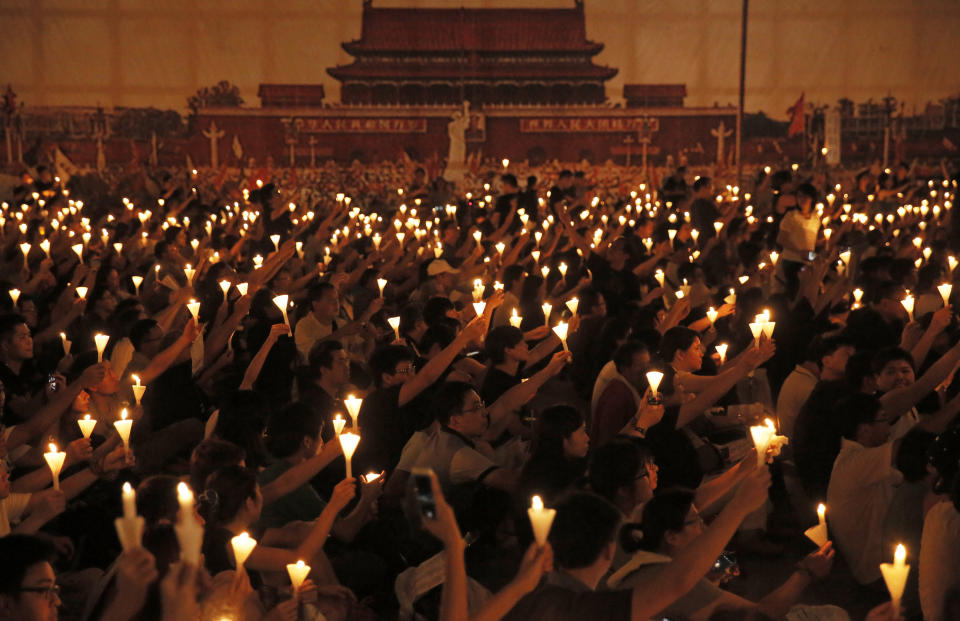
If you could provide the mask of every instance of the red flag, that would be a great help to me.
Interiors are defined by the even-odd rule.
[[[803,134],[805,122],[804,99],[804,92],[792,107],[788,108],[787,113],[791,118],[788,134],[788,139],[796,135]]]

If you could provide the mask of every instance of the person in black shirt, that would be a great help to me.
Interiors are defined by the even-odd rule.
[[[506,222],[511,210],[519,208],[520,196],[521,196],[517,179],[513,174],[505,174],[501,176],[501,193],[496,201],[494,209],[494,225],[497,229]],[[515,219],[508,232],[513,232],[518,229],[521,225],[520,221]]]
[[[713,223],[719,219],[720,214],[713,196],[713,187],[712,178],[703,176],[697,179],[693,185],[693,200],[690,207],[691,223],[692,227],[698,230],[701,247],[708,240],[716,236],[716,230]]]
[[[566,199],[574,198],[576,190],[574,187],[574,177],[572,171],[565,169],[559,173],[557,184],[552,187],[549,192],[548,204],[552,208],[558,203]]]

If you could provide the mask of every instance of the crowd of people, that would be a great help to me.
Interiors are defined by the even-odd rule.
[[[948,163],[845,170],[784,164],[757,169],[743,187],[677,166],[653,182],[618,167],[482,165],[459,190],[407,160],[396,164],[226,170],[153,170],[64,183],[47,166],[24,172],[0,217],[0,620],[70,620],[520,619],[846,619],[851,605],[871,620],[960,618],[960,376],[960,327],[951,307],[960,221],[952,217],[958,176]],[[795,568],[782,584],[758,596],[738,574],[736,554]],[[903,543],[910,571],[904,593],[891,603],[880,571]],[[843,575],[852,587],[845,601],[811,604],[803,597],[811,583]],[[828,538],[791,557],[806,528],[817,523],[817,503],[824,503]],[[771,424],[789,443],[755,444],[749,426]]]

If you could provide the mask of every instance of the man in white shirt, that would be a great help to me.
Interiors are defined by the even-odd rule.
[[[354,321],[346,322],[338,321],[340,314],[340,297],[336,286],[330,283],[318,283],[310,288],[308,295],[310,311],[296,323],[294,334],[295,343],[298,351],[304,360],[308,360],[310,351],[318,341],[328,339],[343,340],[348,337],[358,334],[365,325],[369,323],[371,317],[382,308],[384,298],[375,298],[360,317]]]
[[[855,394],[838,402],[835,409],[839,418],[838,427],[842,434],[841,447],[833,467],[827,492],[828,524],[835,541],[850,567],[855,579],[862,584],[868,584],[881,579],[879,564],[890,555],[890,550],[882,550],[882,529],[896,486],[902,482],[902,474],[893,466],[903,437],[892,435],[898,428],[916,427],[935,432],[942,431],[960,410],[960,398],[955,398],[946,404],[937,414],[917,423],[896,425],[904,417],[890,418],[882,400],[873,395]]]

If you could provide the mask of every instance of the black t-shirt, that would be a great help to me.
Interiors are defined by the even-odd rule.
[[[834,462],[840,450],[842,435],[838,425],[838,415],[833,407],[840,399],[852,393],[845,381],[819,381],[797,415],[791,440],[797,473],[808,495],[812,498],[825,499]]]
[[[402,386],[398,385],[393,387],[376,389],[364,399],[357,421],[362,431],[362,439],[353,460],[355,472],[392,470],[398,462],[404,446],[412,432],[407,433],[403,410],[399,404],[399,395]]]
[[[480,396],[486,404],[491,405],[506,392],[515,386],[521,383],[521,377],[519,371],[517,375],[511,375],[495,367],[491,367],[487,372],[480,390]]]
[[[700,235],[700,239],[706,240],[716,236],[716,230],[713,223],[719,218],[719,212],[714,201],[708,199],[698,198],[692,202],[690,210],[692,227],[697,229]]]
[[[640,280],[628,267],[615,271],[604,258],[592,252],[587,261],[587,265],[593,276],[593,284],[604,296],[608,312],[611,316],[619,313],[623,310],[626,302],[639,299],[639,290]]]

